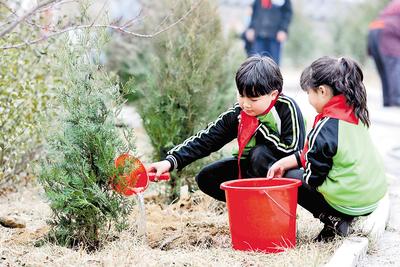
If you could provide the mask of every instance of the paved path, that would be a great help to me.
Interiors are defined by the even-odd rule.
[[[366,266],[370,267],[375,266],[400,266],[400,178],[400,108],[385,108],[373,106],[381,102],[377,99],[370,98],[370,105],[375,108],[370,111],[376,114],[371,116],[373,125],[371,129],[371,133],[376,142],[379,147],[380,151],[384,158],[386,170],[391,175],[389,193],[391,203],[390,210],[390,218],[385,232],[381,240],[370,248],[366,258],[360,262],[358,266]]]

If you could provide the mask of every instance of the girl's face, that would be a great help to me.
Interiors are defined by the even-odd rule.
[[[307,91],[309,103],[314,107],[317,112],[317,113],[321,113],[323,109],[326,104],[333,96],[332,89],[327,86],[323,85],[316,88],[309,88]]]
[[[237,99],[239,103],[240,106],[245,113],[250,116],[256,116],[260,115],[266,111],[270,104],[276,97],[279,91],[275,90],[270,93],[271,94],[264,95],[257,97],[253,97],[241,96],[238,92],[237,95]]]

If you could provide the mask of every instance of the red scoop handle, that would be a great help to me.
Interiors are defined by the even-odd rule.
[[[170,174],[167,172],[162,174],[158,177],[158,181],[164,180],[166,181],[170,179]],[[156,173],[154,172],[152,173],[148,173],[148,177],[150,181],[154,182]]]

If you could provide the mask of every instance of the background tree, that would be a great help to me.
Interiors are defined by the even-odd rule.
[[[27,46],[17,50],[1,50],[0,71],[0,184],[0,188],[14,186],[17,182],[29,177],[30,168],[39,153],[45,128],[40,127],[38,121],[44,117],[51,117],[48,108],[48,104],[51,98],[51,92],[54,85],[61,75],[55,70],[51,68],[53,61],[53,57],[57,50],[58,42],[51,42],[46,44],[40,44],[35,47],[31,47]],[[15,33],[9,35],[8,38],[0,38],[0,46],[4,46],[18,41],[21,36],[28,36],[30,33],[28,28],[22,27]],[[5,21],[8,10],[0,3],[0,21]],[[3,24],[2,31],[5,27]]]
[[[380,1],[344,1],[328,2],[323,5],[317,4],[313,1],[296,0],[298,1],[292,1],[294,6],[294,20],[290,27],[288,41],[284,48],[284,61],[297,67],[303,68],[306,62],[310,62],[319,57],[326,55],[333,55],[340,56],[347,55],[352,57],[364,65],[366,63],[367,55],[366,47],[368,27],[369,23],[374,19],[388,0]]]
[[[364,64],[368,56],[367,53],[367,45],[368,25],[378,14],[386,4],[388,0],[382,1],[361,1],[355,3],[345,10],[340,20],[332,20],[331,24],[333,40],[333,44],[332,46],[334,54],[341,55],[350,55],[362,64]]]
[[[153,39],[140,42],[125,41],[126,45],[116,44],[118,48],[125,47],[120,54],[123,59],[121,64],[120,73],[125,79],[133,78],[138,89],[137,106],[145,127],[155,151],[154,160],[161,160],[170,148],[182,142],[200,129],[205,127],[208,122],[215,119],[221,111],[232,105],[235,94],[233,84],[235,71],[243,54],[235,50],[235,44],[224,38],[216,5],[211,1],[200,1],[198,6],[191,15],[190,20],[185,20],[169,31]],[[149,25],[166,24],[179,18],[195,1],[164,1],[149,3],[147,9],[151,11],[146,21]],[[181,176],[171,178],[172,198],[176,197],[181,185],[186,184],[193,187],[194,179],[194,171],[202,163],[198,162],[185,169]],[[144,30],[149,26],[145,23]],[[118,50],[113,46],[113,52]]]

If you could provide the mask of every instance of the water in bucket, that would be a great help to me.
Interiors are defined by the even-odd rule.
[[[221,189],[225,190],[233,248],[239,250],[246,250],[261,251],[271,253],[281,252],[288,248],[294,247],[296,243],[296,218],[297,198],[298,188],[301,184],[300,180],[281,178],[268,179],[264,178],[253,178],[251,179],[243,179],[228,181],[221,184]]]

